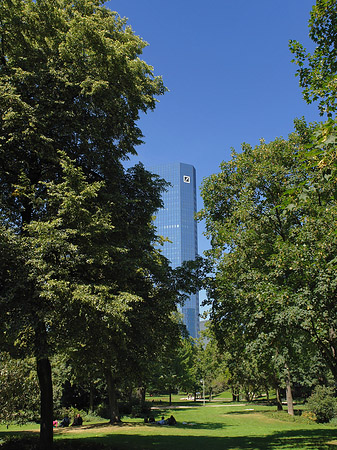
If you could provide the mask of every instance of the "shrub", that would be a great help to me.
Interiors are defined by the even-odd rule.
[[[309,398],[307,404],[308,410],[315,414],[317,423],[326,423],[330,421],[336,414],[337,410],[337,405],[336,400],[333,395],[333,389],[323,386],[316,386],[312,394]]]
[[[304,411],[302,415],[302,417],[311,421],[317,421],[317,418],[314,412],[310,411]]]

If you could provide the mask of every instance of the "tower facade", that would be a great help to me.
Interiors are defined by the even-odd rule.
[[[170,261],[173,268],[182,264],[182,262],[195,259],[198,251],[197,230],[197,223],[195,219],[195,214],[197,210],[196,197],[196,173],[195,168],[191,165],[180,163],[167,164],[150,167],[149,170],[167,181],[170,185],[167,190],[162,195],[164,207],[157,212],[155,223],[158,234],[169,239],[170,242],[165,242],[163,248],[163,253]],[[181,308],[184,322],[189,333],[192,337],[197,338],[199,333],[199,293],[189,296]]]

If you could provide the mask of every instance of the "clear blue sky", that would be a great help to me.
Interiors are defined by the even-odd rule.
[[[115,0],[106,2],[106,6],[128,20],[135,33],[149,43],[143,54],[143,59],[154,67],[155,75],[162,75],[169,92],[160,98],[160,102],[154,112],[149,113],[141,119],[140,126],[145,136],[145,144],[138,148],[139,159],[146,165],[173,162],[182,162],[194,165],[197,172],[197,182],[200,187],[203,178],[219,171],[219,162],[230,159],[231,147],[239,151],[243,141],[255,146],[263,137],[267,142],[281,136],[286,137],[293,129],[293,118],[305,116],[308,122],[320,120],[316,106],[305,104],[295,75],[296,65],[291,63],[292,55],[287,47],[290,39],[298,40],[311,49],[312,43],[308,36],[308,21],[314,0],[211,0],[207,2],[199,0]],[[209,245],[203,237],[200,225],[199,252],[203,252]],[[200,196],[198,208],[202,207]]]

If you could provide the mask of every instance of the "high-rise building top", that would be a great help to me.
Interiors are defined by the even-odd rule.
[[[197,229],[197,223],[195,219],[195,214],[197,210],[196,197],[196,175],[195,168],[191,165],[180,163],[173,163],[160,165],[150,167],[149,170],[163,178],[171,184],[162,196],[164,205],[157,213],[155,223],[158,234],[169,239],[170,242],[165,242],[163,248],[163,254],[171,261],[172,267],[176,267],[182,264],[183,261],[194,260],[198,252]],[[199,335],[199,294],[190,295],[181,308],[184,318],[184,322],[190,335],[195,338]]]

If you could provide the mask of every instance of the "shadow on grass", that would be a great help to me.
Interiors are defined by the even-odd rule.
[[[337,445],[328,444],[335,438],[336,434],[333,430],[303,430],[278,432],[267,436],[244,436],[232,437],[224,435],[223,437],[209,437],[193,435],[193,429],[189,436],[179,436],[173,435],[167,436],[153,435],[149,436],[139,435],[119,435],[115,433],[104,438],[91,438],[85,440],[94,444],[101,443],[103,448],[114,450],[147,450],[151,449],[166,450],[203,450],[206,448],[212,450],[219,450],[230,449],[241,450],[245,449],[256,450],[337,450]]]
[[[178,402],[170,404],[168,403],[164,403],[158,404],[160,403],[149,404],[152,410],[161,410],[173,409],[171,410],[182,408],[196,408],[202,406],[203,404],[199,402],[188,402],[176,403]]]
[[[294,412],[294,416],[289,415],[286,410],[281,411],[273,410],[267,410],[259,409],[259,407],[250,407],[252,408],[247,407],[246,409],[238,410],[233,410],[229,411],[223,410],[222,413],[226,415],[241,415],[254,414],[259,413],[264,415],[267,417],[271,417],[275,419],[279,419],[281,420],[285,418],[293,419],[295,417],[299,417],[303,414],[301,410],[295,410]]]
[[[110,423],[99,423],[82,426],[84,427],[73,429],[75,428],[60,428],[55,430],[55,434],[63,434],[70,433],[74,431],[80,432],[87,430],[103,429],[109,432],[109,427],[113,433],[118,433],[117,429],[130,428],[149,428],[149,432],[151,430],[158,430],[163,429],[172,430],[173,435],[176,428],[193,430],[194,429],[203,429],[210,430],[223,429],[228,428],[228,424],[210,422],[208,423],[199,423],[189,422],[183,423],[179,422],[174,426],[154,424],[141,422],[122,422],[111,425]],[[1,438],[1,432],[0,435]]]
[[[203,423],[185,422],[187,423],[178,422],[176,425],[172,426],[166,425],[150,424],[136,423],[135,425],[141,426],[144,426],[149,427],[155,429],[162,429],[160,428],[168,429],[172,430],[172,434],[174,434],[174,430],[178,428],[179,429],[187,429],[191,430],[195,429],[204,430],[202,429],[209,430],[213,430],[224,429],[229,427],[227,424],[222,423],[208,422]],[[129,423],[129,425],[133,425],[133,423]],[[232,425],[229,426],[231,427]]]
[[[26,437],[33,436],[31,437],[40,435],[39,434],[39,430],[38,429],[33,431],[32,430],[28,430],[26,431],[22,430],[10,431],[12,430],[2,431],[0,433],[0,441],[4,439],[7,436],[28,436]]]
[[[231,411],[227,411],[225,410],[221,411],[222,414],[227,416],[228,415],[245,415],[261,413],[264,414],[264,411],[259,411],[261,410],[250,408],[252,409],[243,410]]]
[[[81,435],[76,436],[65,433],[63,438],[60,433],[56,440],[57,444],[56,449],[74,449],[78,446],[86,445],[80,448],[99,448],[113,450],[147,450],[151,449],[166,450],[202,450],[206,449],[217,450],[223,449],[240,450],[246,449],[255,450],[336,450],[337,446],[329,442],[336,438],[336,430],[326,429],[312,430],[302,429],[276,432],[266,436],[226,436],[226,426],[222,427],[224,431],[222,437],[203,436],[197,436],[197,430],[205,428],[210,430],[215,429],[214,424],[198,424],[190,428],[189,435],[179,436],[175,434],[176,427],[170,427],[171,434],[166,436],[153,434],[149,435],[137,434],[122,434],[122,428],[129,426],[145,426],[140,423],[119,424],[112,427],[108,424],[99,424],[91,425],[92,429],[104,426],[112,428],[111,433],[104,436],[88,437]],[[34,433],[24,431],[10,433],[12,435],[28,436]],[[8,433],[0,432],[0,439]],[[154,428],[161,427],[146,425]],[[176,428],[185,427],[180,425]]]

